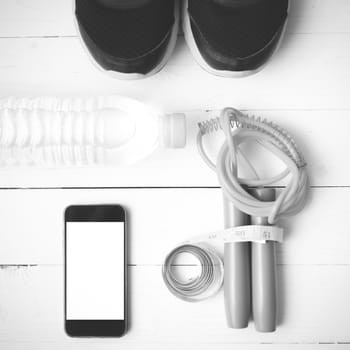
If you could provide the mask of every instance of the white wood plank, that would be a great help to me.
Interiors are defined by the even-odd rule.
[[[350,12],[350,3],[346,0],[291,0],[290,16],[289,21],[289,26],[287,32],[292,33],[345,33],[350,31],[350,25],[347,14]]]
[[[117,347],[121,350],[133,350],[137,349],[148,350],[179,350],[179,344],[159,343],[155,343],[143,344],[135,343],[127,344],[116,341],[112,343],[82,343],[72,342],[68,343],[54,342],[49,343],[51,350],[62,349],[63,344],[65,350],[101,350],[114,349]],[[268,344],[259,344],[258,348],[264,350],[322,350],[342,350],[349,349],[350,345],[346,344]],[[257,350],[257,344],[207,344],[201,343],[195,345],[202,350],[212,350],[214,345],[216,350]],[[47,349],[48,344],[35,342],[30,343],[14,342],[1,342],[2,346],[7,350],[38,350]],[[192,350],[194,345],[192,344],[181,344],[181,349],[186,350]]]
[[[1,231],[0,240],[0,264],[61,264],[63,260],[63,209],[71,204],[108,203],[120,203],[128,209],[130,222],[129,241],[130,252],[129,263],[140,265],[161,265],[168,252],[178,244],[200,234],[213,232],[223,227],[222,195],[218,189],[153,189],[134,190],[125,189],[121,190],[27,190],[1,191],[0,212]],[[348,220],[350,213],[348,202],[350,188],[335,189],[315,189],[311,191],[310,203],[304,211],[297,216],[280,224],[286,228],[286,240],[278,249],[278,263],[305,265],[313,264],[330,265],[350,265],[350,236],[348,232]],[[222,252],[222,243],[213,245],[218,252]]]
[[[218,186],[218,181],[216,175],[202,160],[197,152],[196,137],[198,131],[197,122],[203,120],[218,116],[218,112],[197,112],[187,112],[188,125],[188,143],[186,148],[175,150],[163,149],[156,152],[144,160],[130,167],[118,167],[55,169],[47,169],[41,167],[4,169],[0,167],[0,188],[17,187],[113,187],[136,186]],[[249,114],[256,114],[278,123],[292,134],[307,159],[311,185],[316,186],[350,186],[350,168],[349,163],[345,161],[344,151],[350,148],[350,139],[347,134],[350,127],[349,111],[248,111]],[[250,152],[253,162],[257,165],[261,175],[267,174],[271,175],[280,171],[279,162],[272,158],[263,158],[260,152],[256,154]],[[222,133],[215,133],[206,138],[206,143],[209,153],[216,154],[216,146],[223,142]],[[267,173],[266,162],[269,166]]]
[[[61,349],[63,345],[65,350],[102,350],[115,349],[116,347],[121,350],[133,350],[137,349],[148,350],[179,350],[179,344],[161,343],[124,343],[117,340],[113,342],[98,343],[94,342],[90,343],[86,342],[81,343],[77,342],[52,342],[48,343],[28,342],[1,342],[1,345],[7,350],[38,350],[47,349],[48,344],[52,350]],[[196,346],[202,350],[212,350],[214,346],[219,350],[256,350],[257,348],[264,350],[344,350],[349,349],[350,345],[346,344],[257,344],[206,344],[202,343],[196,344],[188,343],[186,344],[181,344],[181,349],[186,350],[192,350]]]
[[[280,50],[265,69],[260,73],[245,79],[225,79],[213,76],[205,72],[195,62],[181,38],[175,54],[162,72],[150,78],[139,81],[121,81],[112,79],[98,71],[90,62],[80,45],[78,38],[53,38],[49,39],[37,38],[4,39],[0,40],[0,72],[2,79],[0,95],[50,95],[105,94],[117,93],[137,97],[146,102],[153,102],[159,107],[168,110],[188,110],[208,108],[215,109],[232,104],[240,108],[263,109],[337,109],[350,109],[348,95],[350,84],[350,73],[348,67],[350,56],[350,33],[313,35],[307,34],[287,35]]]
[[[58,0],[60,1],[50,0],[1,0],[0,9],[0,37],[18,37],[47,36],[69,36],[76,35],[75,28],[72,19],[72,0]]]
[[[131,346],[140,343],[148,345],[155,344],[176,344],[180,346],[196,347],[202,344],[257,344],[264,343],[285,344],[350,343],[349,329],[350,315],[347,305],[350,286],[346,277],[350,272],[350,266],[282,266],[278,268],[280,286],[279,315],[279,326],[277,332],[270,334],[256,333],[252,324],[245,330],[234,330],[226,328],[223,300],[223,293],[201,303],[187,303],[173,297],[163,284],[160,267],[133,267],[129,269],[131,279],[130,294],[131,316],[131,328],[127,336],[119,340],[69,339],[63,332],[63,266],[43,266],[28,268],[7,268],[0,270],[0,303],[1,307],[0,330],[0,342],[11,342],[20,349],[21,344],[31,343],[41,347],[45,345],[57,349],[70,344],[72,349],[74,344],[95,344],[99,347],[124,344]]]
[[[94,343],[63,342],[40,343],[36,342],[2,342],[1,345],[7,350],[38,350],[47,349],[48,344],[52,350],[61,349],[63,345],[65,350],[102,350],[115,349],[116,347],[121,350],[133,350],[137,349],[148,350],[179,350],[179,344],[159,343],[123,343],[117,340],[113,342],[103,343],[92,342]],[[190,344],[181,344],[181,349],[186,350],[192,350],[195,345],[202,350],[211,350],[215,345],[215,349],[222,350],[256,350],[257,348],[264,350],[336,350],[345,350],[350,348],[349,344],[258,344],[205,344],[204,343],[194,344],[188,343]]]
[[[62,0],[58,1],[52,0],[19,0],[15,1],[11,0],[1,0],[0,25],[0,37],[41,36],[69,36],[76,35],[75,29],[72,22],[71,5],[72,0]],[[287,32],[294,33],[350,32],[350,26],[347,15],[350,10],[350,6],[348,0],[291,0],[290,23]]]

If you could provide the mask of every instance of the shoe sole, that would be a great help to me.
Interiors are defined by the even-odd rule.
[[[220,77],[233,78],[240,78],[245,77],[256,74],[260,71],[265,68],[265,67],[279,49],[281,45],[287,27],[288,17],[285,22],[280,38],[272,55],[268,61],[258,68],[254,70],[238,71],[218,70],[210,66],[204,59],[199,50],[192,32],[190,17],[188,11],[188,0],[183,0],[182,17],[182,26],[186,42],[191,51],[192,55],[196,61],[203,69],[209,73]],[[288,14],[290,7],[290,0],[288,2]]]
[[[124,73],[116,71],[111,70],[107,70],[100,66],[96,61],[85,44],[80,33],[79,25],[75,13],[75,0],[72,0],[72,10],[75,28],[78,34],[81,45],[92,63],[97,69],[101,71],[105,74],[111,77],[124,80],[132,80],[143,79],[151,76],[161,71],[169,60],[175,48],[179,31],[180,25],[180,8],[178,0],[175,0],[174,13],[174,22],[168,46],[164,55],[162,59],[156,67],[155,67],[149,72],[145,74],[139,73]]]

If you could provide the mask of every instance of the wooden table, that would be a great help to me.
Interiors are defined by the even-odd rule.
[[[181,151],[160,150],[145,160],[129,168],[64,169],[1,169],[0,177],[0,349],[179,349],[336,349],[350,348],[350,237],[348,223],[350,215],[350,168],[349,164],[350,128],[350,0],[293,0],[287,34],[279,52],[261,73],[245,79],[223,79],[206,74],[194,61],[181,36],[172,59],[161,73],[142,81],[118,81],[103,75],[92,66],[81,47],[73,25],[70,0],[0,0],[0,96],[63,96],[119,94],[133,97],[167,112],[185,111],[190,122],[188,146]],[[274,334],[257,334],[252,323],[245,331],[226,328],[222,292],[206,302],[191,304],[175,299],[167,290],[161,278],[161,264],[166,253],[177,243],[192,236],[222,227],[222,200],[216,177],[198,156],[195,145],[196,123],[208,108],[213,116],[224,106],[232,106],[275,121],[294,134],[308,161],[311,180],[311,199],[306,209],[298,216],[283,223],[287,231],[285,243],[278,248],[279,302],[279,328]],[[127,336],[121,340],[70,339],[65,335],[63,327],[63,209],[73,203],[121,203],[129,210],[131,223],[129,271],[131,278],[131,329]]]

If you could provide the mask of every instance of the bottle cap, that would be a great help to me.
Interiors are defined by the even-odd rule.
[[[182,113],[175,113],[173,114],[165,115],[161,118],[160,125],[161,129],[160,131],[161,145],[166,148],[184,148],[186,145],[186,115]]]

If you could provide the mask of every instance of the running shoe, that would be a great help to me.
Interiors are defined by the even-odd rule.
[[[170,57],[175,46],[179,27],[179,15],[178,0],[73,0],[76,23],[84,46],[92,57],[94,62],[103,70],[119,78],[140,78],[154,74],[161,70]]]
[[[265,65],[276,50],[281,42],[286,25],[288,16],[289,0],[184,0],[183,13],[183,29],[187,43],[194,57],[203,68],[216,75],[232,77],[249,75],[258,71]]]

